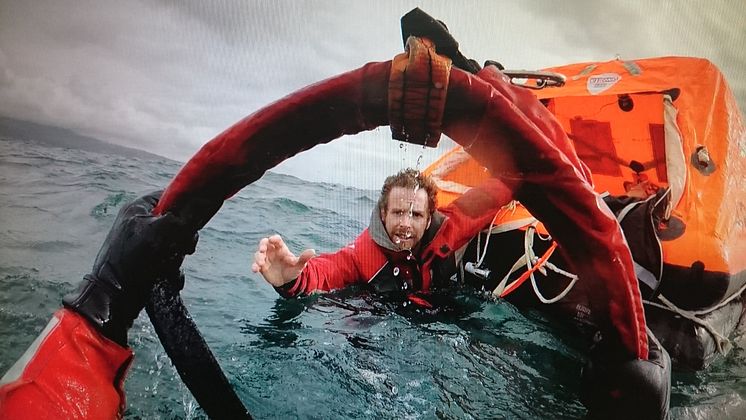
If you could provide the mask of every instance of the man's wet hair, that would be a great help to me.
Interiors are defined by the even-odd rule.
[[[401,170],[397,173],[386,178],[382,188],[378,202],[378,206],[379,210],[386,210],[388,203],[389,193],[393,187],[402,187],[413,190],[416,188],[425,190],[428,197],[428,211],[431,216],[435,210],[436,204],[437,189],[434,182],[431,177],[415,169],[409,168]]]

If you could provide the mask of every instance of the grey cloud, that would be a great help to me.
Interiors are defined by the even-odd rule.
[[[638,1],[634,4],[606,1],[588,2],[520,1],[509,2],[393,1],[370,2],[328,1],[223,1],[218,3],[197,1],[133,2],[49,0],[30,1],[4,1],[0,18],[0,114],[71,128],[85,134],[184,160],[215,135],[239,119],[304,86],[360,66],[366,62],[388,60],[403,49],[398,18],[416,5],[447,22],[466,54],[479,60],[498,59],[508,66],[532,69],[578,61],[612,59],[614,54],[635,55],[693,54],[708,57],[721,67],[743,103],[744,75],[743,26],[745,6],[735,7],[724,2],[682,7]],[[306,175],[303,168],[328,166],[332,159],[351,176],[360,176],[348,164],[351,157],[385,162],[378,166],[412,165],[420,153],[404,152],[383,131],[358,136],[376,141],[337,142],[302,155],[282,165],[287,172]],[[328,176],[313,170],[308,176]]]
[[[683,55],[707,58],[720,68],[731,86],[743,112],[746,107],[746,77],[743,71],[746,66],[746,57],[743,47],[746,42],[746,2],[735,2],[727,0],[699,0],[675,2],[655,2],[640,0],[623,2],[611,0],[553,2],[546,0],[535,0],[524,3],[532,12],[544,22],[555,25],[564,40],[563,49],[575,46],[595,51],[603,60],[603,54],[618,54],[625,59],[670,55]]]

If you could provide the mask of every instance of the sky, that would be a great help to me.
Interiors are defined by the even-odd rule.
[[[651,1],[641,0],[552,1],[548,0],[496,1],[416,1],[394,0],[366,1],[227,1],[0,0],[0,115],[63,127],[112,143],[138,148],[183,162],[189,159],[203,144],[240,119],[309,84],[361,67],[366,62],[389,60],[403,50],[399,18],[416,6],[445,22],[467,56],[481,63],[490,58],[512,69],[536,69],[578,62],[680,55],[708,58],[722,70],[743,111],[746,101],[746,0]],[[436,150],[392,141],[388,127],[381,128],[310,149],[288,160],[274,170],[312,181],[332,182],[372,189],[378,188],[386,176],[404,167],[424,167],[454,144],[445,138]]]

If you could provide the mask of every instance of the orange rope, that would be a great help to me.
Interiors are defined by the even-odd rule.
[[[557,246],[557,242],[553,241],[552,245],[550,246],[544,254],[531,269],[522,274],[517,280],[510,285],[500,294],[500,298],[504,297],[511,293],[521,285],[536,271],[544,265],[549,258],[553,253]]]

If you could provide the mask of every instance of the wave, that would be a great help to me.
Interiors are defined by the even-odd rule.
[[[334,251],[356,237],[366,226],[379,192],[310,181],[270,172],[226,202],[216,217],[202,230],[197,252],[185,260],[187,279],[182,296],[215,351],[231,382],[245,401],[254,401],[251,412],[258,417],[297,417],[301,412],[321,418],[405,418],[506,416],[519,418],[578,417],[584,414],[576,395],[580,357],[576,346],[562,333],[504,303],[474,304],[462,312],[398,314],[360,300],[350,289],[330,296],[344,303],[337,305],[321,299],[282,300],[260,276],[250,272],[249,264],[259,238],[275,232],[282,234],[294,253],[306,248]],[[163,159],[135,158],[57,148],[21,141],[0,143],[0,359],[0,375],[20,356],[59,305],[62,297],[89,269],[119,207],[143,192],[165,186],[181,164]],[[160,413],[194,412],[194,403],[169,362],[144,314],[130,331],[130,343],[138,356],[127,381],[128,417],[153,417]],[[720,399],[743,394],[743,387],[732,385],[746,375],[743,339],[724,363],[675,383],[672,401],[679,405],[694,404],[694,409],[678,412],[688,418],[711,413],[700,395]],[[294,384],[310,393],[307,398],[272,398]],[[725,415],[744,409],[744,397],[732,397],[738,406]]]
[[[284,197],[273,199],[271,205],[276,206],[284,211],[299,214],[306,214],[312,211],[310,207],[296,200]]]
[[[78,243],[60,240],[51,240],[49,241],[36,241],[16,242],[16,243],[7,245],[8,248],[22,249],[26,249],[44,253],[59,253],[68,251],[68,250],[81,247]]]
[[[90,213],[90,215],[96,219],[101,219],[117,211],[121,205],[135,198],[134,194],[129,193],[122,191],[107,196],[104,201],[94,206]]]

